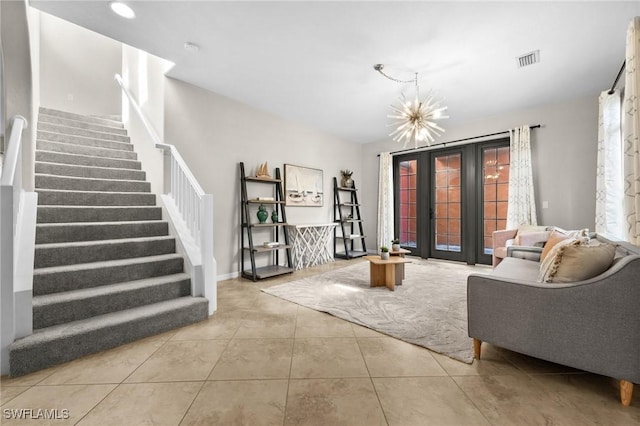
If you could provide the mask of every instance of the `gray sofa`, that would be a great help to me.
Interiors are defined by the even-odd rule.
[[[487,342],[500,347],[531,356],[620,380],[620,394],[623,405],[630,405],[634,383],[640,383],[640,248],[623,242],[609,240],[600,235],[595,235],[599,241],[618,245],[614,262],[606,272],[588,280],[565,284],[543,283],[537,281],[539,266],[537,261],[507,256],[489,275],[473,274],[468,277],[468,333],[474,340],[475,357],[480,360],[482,342]],[[520,251],[516,246],[511,254]]]

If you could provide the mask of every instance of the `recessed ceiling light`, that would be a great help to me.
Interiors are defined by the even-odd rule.
[[[184,49],[188,51],[189,52],[194,53],[199,51],[199,46],[196,44],[192,42],[188,42],[184,43]]]
[[[131,7],[124,3],[116,1],[112,1],[110,4],[111,9],[117,14],[122,17],[129,19],[135,18],[135,12],[131,8]]]

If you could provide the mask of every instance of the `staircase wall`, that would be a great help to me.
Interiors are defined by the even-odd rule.
[[[114,40],[48,14],[39,12],[40,20],[40,105],[55,109],[89,115],[121,115],[121,97],[113,78],[116,73],[120,73],[122,68],[122,44]]]
[[[137,100],[158,137],[163,141],[164,135],[164,74],[170,63],[133,47],[122,45],[122,74],[129,89]],[[131,136],[131,140],[147,174],[147,179],[151,184],[152,192],[163,193],[165,188],[163,171],[164,159],[164,152],[156,147],[143,124],[135,112],[130,110],[128,103],[123,103],[123,121]]]

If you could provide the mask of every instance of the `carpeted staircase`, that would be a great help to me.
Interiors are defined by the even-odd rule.
[[[190,296],[190,277],[184,273],[183,258],[175,251],[175,238],[168,236],[168,223],[161,220],[161,207],[156,206],[156,195],[150,192],[150,186],[123,125],[116,121],[41,108],[39,116],[35,170],[35,181],[38,203],[33,291],[33,334],[15,341],[10,348],[10,372],[12,376],[24,374],[174,328],[202,320],[207,317],[208,300]]]

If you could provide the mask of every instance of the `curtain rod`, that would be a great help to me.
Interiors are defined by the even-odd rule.
[[[623,61],[622,65],[617,75],[609,92],[608,93],[609,95],[613,94],[620,78],[622,74],[625,69],[626,64],[626,60],[624,61]]]
[[[414,151],[416,152],[429,149],[437,146],[457,143],[472,140],[484,138],[494,136],[501,135],[509,132],[511,130],[505,130],[505,131],[465,138],[460,139],[452,141],[440,143],[438,144],[414,148],[405,149],[391,152],[389,153],[392,155]],[[529,128],[532,129],[539,128],[541,127],[540,123],[535,125],[530,125]],[[377,155],[379,158],[380,154]]]

